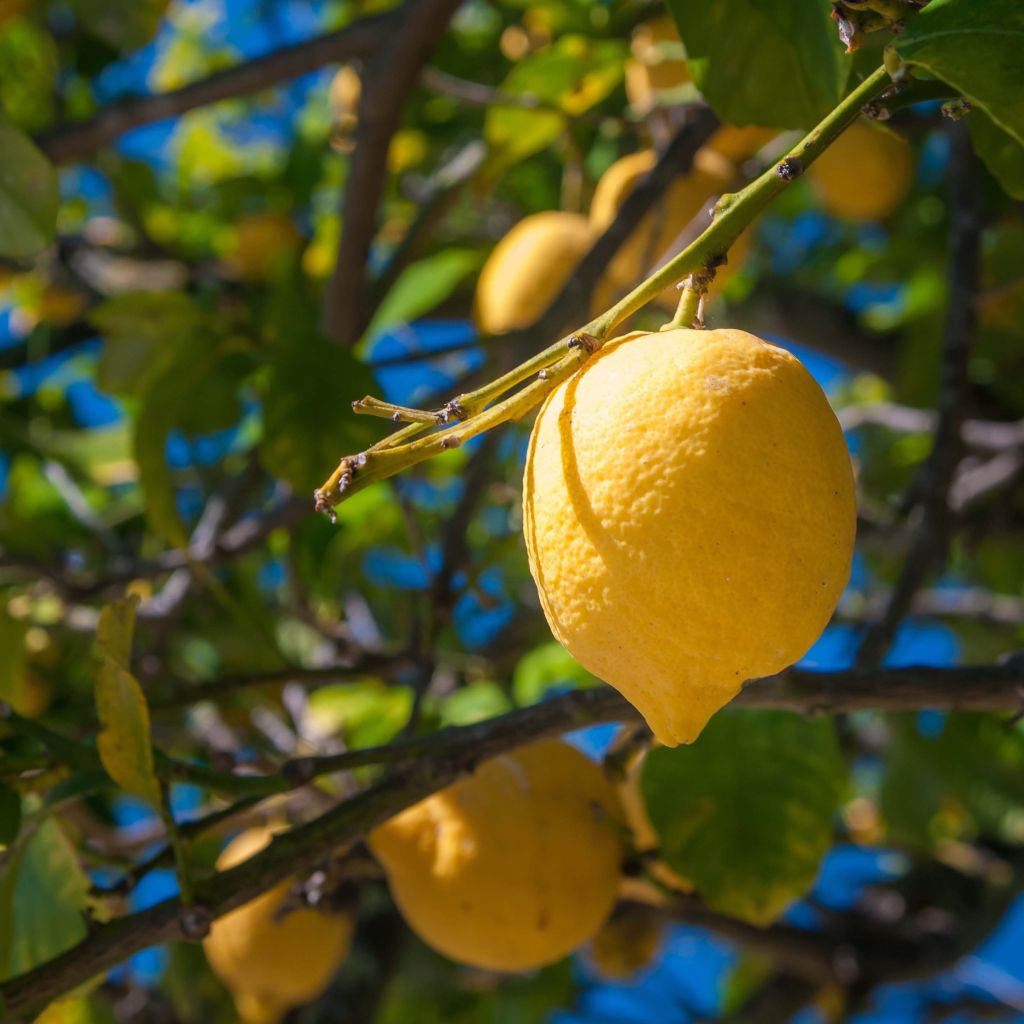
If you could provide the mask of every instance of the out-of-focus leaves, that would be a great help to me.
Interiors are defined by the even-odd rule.
[[[0,866],[0,980],[22,973],[50,959],[79,942],[87,934],[82,912],[86,906],[90,883],[77,861],[73,846],[55,821],[49,818],[24,829]]]
[[[140,396],[146,393],[156,376],[175,361],[177,347],[198,331],[202,323],[202,312],[192,299],[180,292],[132,292],[104,302],[91,312],[90,319],[103,335],[104,345],[97,371],[97,385],[110,394]]]
[[[6,601],[1,601],[0,606],[0,701],[6,702],[17,711],[24,713],[27,694],[27,661],[24,640],[27,626],[23,621],[13,618],[8,611]]]
[[[377,309],[366,335],[371,338],[388,327],[415,319],[432,310],[451,294],[481,263],[482,255],[475,250],[449,248],[413,263],[404,270]]]
[[[922,721],[915,716],[891,717],[893,739],[886,755],[886,771],[881,792],[881,808],[892,837],[917,847],[927,847],[942,839],[981,836],[1020,842],[1021,830],[1019,810],[1024,799],[1024,736],[1019,727],[1009,727],[1002,716],[956,713],[943,720],[938,715]]]
[[[21,826],[21,798],[17,791],[6,785],[0,783],[0,846],[8,846],[17,839]]]
[[[831,844],[833,816],[837,808],[845,773],[831,720],[811,720],[786,712],[725,712],[715,716],[692,746],[653,749],[645,760],[641,777],[641,790],[649,817],[659,838],[659,854],[672,869],[692,881],[709,907],[760,925],[772,921],[812,885],[821,859]]]
[[[511,709],[511,702],[503,689],[494,682],[481,681],[457,690],[444,698],[440,703],[440,725],[466,725],[499,715]]]
[[[375,384],[369,369],[349,351],[329,342],[318,334],[299,328],[275,343],[271,356],[269,378],[264,396],[264,422],[260,458],[269,472],[289,482],[297,493],[309,493],[321,483],[342,456],[362,451],[381,436],[380,425],[352,413],[351,402],[373,391]]]
[[[910,21],[904,33],[896,38],[895,44],[903,59],[923,68],[954,87],[975,104],[983,108],[995,124],[1024,144],[1024,63],[1020,58],[1021,41],[1024,36],[1024,6],[1016,0],[933,0],[924,10]]]
[[[141,688],[129,669],[132,635],[134,628],[136,605],[134,599],[123,599],[105,606],[100,613],[96,636],[97,653],[100,661],[95,684],[96,705],[101,728],[97,741],[98,753],[105,769],[121,787],[156,807],[162,804],[161,790],[155,774],[150,729],[149,709]]]
[[[166,451],[168,436],[173,429],[180,426],[196,411],[193,404],[206,386],[222,361],[223,355],[219,348],[211,339],[197,336],[188,343],[180,342],[173,348],[174,361],[153,376],[141,402],[141,410],[136,421],[133,447],[144,497],[147,518],[155,531],[175,546],[184,548],[188,542],[185,527],[178,512],[173,478],[167,462]]]
[[[594,685],[596,681],[558,642],[549,642],[536,647],[521,658],[514,671],[512,688],[516,703],[522,707],[532,704],[543,698],[547,691],[557,688],[576,688]]]
[[[76,15],[88,31],[97,38],[120,50],[128,50],[140,47],[151,40],[156,33],[170,0],[72,0]]]
[[[488,109],[485,121],[484,135],[495,160],[503,167],[545,148],[561,135],[567,123],[564,114],[578,115],[603,100],[621,80],[626,49],[624,42],[606,40],[596,41],[580,36],[563,36],[550,47],[519,61],[501,85],[501,91],[514,96],[529,96],[554,109],[533,109],[495,104]]]
[[[23,258],[34,256],[54,238],[59,195],[57,176],[51,164],[22,131],[0,116],[0,153],[4,154],[0,166],[0,256]]]
[[[16,125],[29,132],[38,132],[52,119],[58,62],[56,45],[52,36],[30,18],[19,18],[8,24],[0,34],[0,82],[4,83],[0,97],[0,108]]]
[[[351,747],[372,746],[388,742],[402,729],[408,720],[412,705],[413,695],[409,687],[389,686],[375,679],[323,687],[310,696],[309,713],[320,731],[341,734]]]
[[[1007,193],[1015,199],[1024,200],[1024,144],[992,121],[984,111],[979,109],[972,112],[968,120],[972,138],[976,152]]]
[[[830,5],[796,0],[717,0],[713,3],[695,3],[688,0],[667,0],[687,51],[690,69],[696,84],[721,120],[740,125],[755,124],[780,129],[812,126],[831,110],[841,97],[851,67],[830,16]]]

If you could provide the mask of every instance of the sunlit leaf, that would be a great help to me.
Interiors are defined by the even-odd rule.
[[[714,4],[687,0],[668,0],[668,6],[679,28],[694,81],[721,120],[740,125],[753,124],[782,129],[812,126],[833,108],[840,99],[849,74],[850,60],[844,57],[835,24],[830,17],[831,4],[799,0],[715,0]]]
[[[904,59],[925,69],[957,89],[976,105],[984,109],[995,124],[1024,144],[1024,63],[1021,59],[1021,48],[1024,43],[1024,6],[1015,0],[934,0],[909,23],[905,32],[896,38],[895,45]]]

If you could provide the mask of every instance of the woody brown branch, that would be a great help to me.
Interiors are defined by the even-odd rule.
[[[393,774],[316,819],[280,837],[256,857],[197,886],[196,898],[217,918],[288,877],[311,869],[327,851],[357,840],[386,819],[472,770],[479,762],[542,737],[556,735],[588,724],[635,719],[637,713],[616,691],[601,687],[575,692],[474,725],[448,729],[369,751],[355,751],[329,759],[315,759],[314,772],[387,762],[397,765]],[[1008,710],[1018,708],[1024,688],[1024,657],[1019,655],[999,665],[942,669],[919,667],[873,671],[857,670],[823,674],[793,670],[750,683],[735,700],[736,706],[833,713],[863,709],[910,710],[925,708]],[[31,1011],[148,946],[182,938],[178,900],[172,899],[97,927],[86,939],[60,956],[0,986],[9,1013],[16,1015]]]

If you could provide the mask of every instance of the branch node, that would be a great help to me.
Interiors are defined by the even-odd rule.
[[[780,178],[786,181],[793,181],[802,174],[804,169],[802,160],[794,156],[787,156],[777,165],[776,172]]]
[[[180,907],[178,915],[179,926],[183,938],[188,941],[195,942],[200,942],[209,935],[213,921],[213,913],[206,907],[199,904],[190,904]]]

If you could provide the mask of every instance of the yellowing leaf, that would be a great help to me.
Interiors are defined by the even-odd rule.
[[[97,709],[102,728],[97,740],[99,757],[107,773],[124,789],[155,806],[161,804],[161,791],[155,775],[150,732],[149,710],[142,689],[128,667],[136,604],[134,599],[124,599],[102,608],[97,629],[97,648],[100,660],[95,689]]]

